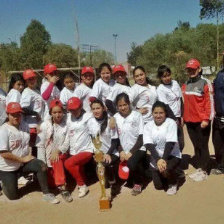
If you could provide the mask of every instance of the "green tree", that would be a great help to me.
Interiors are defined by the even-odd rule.
[[[137,62],[138,58],[142,56],[142,47],[141,45],[137,46],[138,45],[134,42],[132,42],[131,45],[131,52],[129,53],[127,53],[127,57],[128,61],[131,65],[136,66],[137,64]]]
[[[36,20],[31,20],[31,22],[28,26],[25,33],[23,35],[20,40],[21,44],[21,58],[24,68],[39,68],[43,67],[43,56],[46,54],[48,47],[51,43],[50,38],[51,40],[50,34],[46,31],[45,26],[38,21]]]
[[[78,66],[77,61],[77,51],[73,49],[70,45],[62,44],[53,44],[48,47],[48,51],[47,52],[44,56],[44,64],[50,63],[54,63],[59,67],[74,67]]]
[[[200,17],[201,19],[206,18],[212,18],[216,17],[216,54],[216,64],[217,70],[219,67],[219,30],[219,20],[220,15],[223,15],[224,11],[224,0],[200,0],[201,11],[200,12]]]

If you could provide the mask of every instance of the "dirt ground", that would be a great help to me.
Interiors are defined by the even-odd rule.
[[[103,212],[99,212],[98,202],[100,191],[99,182],[89,186],[90,192],[85,198],[81,199],[77,198],[77,190],[75,189],[72,194],[74,199],[73,203],[65,203],[62,199],[59,205],[52,205],[42,201],[40,192],[32,192],[17,201],[10,202],[4,195],[0,197],[0,224],[15,224],[19,223],[28,224],[43,224],[47,223],[61,224],[74,223],[78,224],[113,223],[121,224],[125,223],[132,224],[138,223],[157,224],[170,223],[174,224],[179,223],[184,224],[186,223],[209,224],[213,223],[218,224],[224,223],[223,200],[224,202],[224,180],[223,175],[219,176],[210,175],[206,181],[197,183],[192,181],[187,177],[185,182],[176,195],[172,196],[168,196],[164,191],[156,191],[151,181],[142,194],[135,197],[130,194],[130,188],[122,187],[121,193],[113,200],[112,207],[109,211]],[[188,136],[185,132],[186,147],[185,145],[184,154],[192,155],[193,151],[193,147],[189,140]],[[190,174],[194,169],[190,164],[185,173]],[[213,147],[210,141],[210,150],[212,156],[214,154]],[[61,199],[60,195],[56,196]]]

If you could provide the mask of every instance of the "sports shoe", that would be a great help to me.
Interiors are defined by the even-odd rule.
[[[135,184],[132,190],[131,194],[134,196],[135,196],[141,193],[142,190],[142,186],[138,184]]]
[[[45,194],[43,196],[43,200],[53,204],[58,204],[60,201],[56,198],[54,194],[50,193]]]
[[[173,185],[169,185],[168,188],[168,189],[166,193],[169,195],[175,195],[177,192],[177,184]]]
[[[193,178],[192,179],[197,182],[203,181],[207,179],[208,175],[207,175],[206,171],[201,171],[198,175]]]
[[[212,169],[211,172],[211,174],[216,175],[224,174],[224,169],[222,168],[223,169],[219,168],[215,168],[217,169]]]
[[[193,179],[197,176],[201,174],[201,172],[203,172],[201,168],[197,169],[194,173],[190,174],[189,175],[190,178]]]
[[[79,186],[78,192],[79,190],[78,197],[81,198],[87,195],[89,191],[88,187],[85,185],[81,185],[83,186]]]
[[[61,192],[62,198],[67,202],[72,202],[73,200],[73,199],[69,191],[65,190],[64,190],[62,191]]]
[[[18,185],[24,186],[28,184],[27,183],[30,181],[27,179],[23,176],[21,176],[18,180]]]

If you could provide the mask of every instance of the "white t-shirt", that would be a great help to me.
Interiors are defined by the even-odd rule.
[[[116,118],[116,123],[118,131],[118,135],[120,140],[120,143],[125,153],[127,153],[132,149],[136,142],[139,136],[143,134],[143,120],[142,116],[139,112],[132,110],[130,114],[126,117],[121,116],[120,113],[116,113],[114,116],[115,120]],[[145,147],[143,145],[140,150],[141,150],[145,151]]]
[[[164,103],[169,105],[170,108],[173,112],[176,117],[181,117],[181,100],[182,94],[181,89],[177,81],[173,80],[172,80],[170,85],[168,85],[160,84],[157,89],[157,92],[159,101],[164,102]]]
[[[142,86],[138,84],[134,84],[131,88],[131,97],[134,108],[138,109],[141,108],[146,107],[148,110],[149,111],[145,114],[141,116],[143,116],[143,120],[145,124],[149,121],[153,119],[152,116],[152,107],[155,102],[156,102],[157,98],[157,96],[156,87],[148,84],[147,86]]]
[[[0,90],[0,125],[2,125],[5,121],[7,117],[6,110],[6,94],[1,88]]]
[[[155,124],[154,120],[150,121],[146,124],[144,128],[143,139],[144,145],[147,144],[153,144],[157,146],[155,148],[158,153],[159,156],[162,157],[164,153],[166,142],[176,142],[176,143],[172,151],[171,150],[171,155],[181,159],[182,156],[179,147],[177,136],[177,126],[176,122],[173,119],[167,118],[166,119],[159,127]],[[157,167],[156,163],[153,159],[150,164],[154,167]]]
[[[34,111],[38,113],[41,119],[43,119],[44,115],[44,112],[45,104],[43,100],[41,95],[40,95],[39,91],[31,89],[27,87],[28,88],[25,88],[22,94],[20,103],[22,108],[26,108],[32,111]],[[29,125],[30,128],[34,128],[37,127],[38,122],[35,115],[25,115],[25,120]]]
[[[11,102],[15,102],[20,103],[21,97],[21,93],[17,90],[12,88],[7,95],[6,100],[6,105],[7,105]]]
[[[87,112],[91,111],[89,99],[92,89],[88,87],[88,86],[83,83],[81,83],[75,90],[73,95],[74,97],[78,97],[83,103],[83,109]]]
[[[117,83],[111,88],[111,90],[108,96],[107,95],[107,100],[109,100],[113,102],[114,104],[117,96],[118,95],[122,93],[126,93],[129,97],[130,99],[130,93],[131,87]],[[131,102],[131,99],[130,100]]]
[[[72,97],[73,97],[74,91],[75,90],[71,90],[65,87],[64,87],[61,92],[60,95],[60,101],[61,101],[63,105],[67,105],[68,100]]]
[[[45,108],[44,119],[47,119],[45,120],[49,119],[50,115],[49,114],[49,106],[51,101],[55,99],[59,99],[60,97],[60,90],[56,87],[58,86],[54,85],[53,89],[49,98],[47,98],[49,99],[45,101]],[[43,94],[48,87],[50,83],[51,82],[49,82],[45,79],[41,86],[40,93],[41,91],[41,95]]]
[[[28,132],[28,128],[27,124],[23,123],[22,122],[19,128],[19,129],[7,123],[4,123],[0,128],[0,137],[1,135],[0,142],[0,151],[6,151],[10,152],[14,155],[18,156],[19,157],[23,157],[29,154],[29,143],[30,137]],[[22,163],[13,161],[11,160],[5,159],[0,156],[0,170],[5,171],[14,171],[18,170]]]
[[[100,100],[104,103],[105,103],[106,99],[109,94],[114,83],[115,82],[111,80],[109,84],[109,85],[100,78],[94,83],[93,88],[91,92],[90,97],[94,97]]]
[[[50,157],[53,150],[57,149],[64,153],[68,150],[69,146],[68,130],[67,126],[66,121],[64,118],[63,121],[59,124],[55,124],[55,122],[52,126],[52,122],[51,120],[47,120],[42,123],[40,127],[40,131],[37,137],[36,142],[36,146],[38,149],[38,159],[42,160],[43,162],[47,163],[48,167],[51,167]]]
[[[107,126],[105,130],[99,137],[100,137],[100,141],[102,142],[101,151],[106,154],[110,148],[111,146],[111,140],[114,139],[118,139],[117,128],[111,129],[109,126],[109,120],[108,118]],[[97,136],[98,132],[99,134],[100,132],[101,125],[103,121],[99,121],[94,118],[96,117],[93,117],[89,119],[88,123],[88,127],[90,135],[93,137]],[[119,156],[119,154],[117,151],[117,150],[112,153],[116,155]]]
[[[89,152],[93,153],[94,148],[88,129],[88,124],[87,126],[88,120],[92,117],[92,113],[88,112],[85,112],[81,117],[77,119],[69,113],[67,120],[68,129],[69,139],[70,149],[70,153],[71,155],[75,155],[81,152]]]

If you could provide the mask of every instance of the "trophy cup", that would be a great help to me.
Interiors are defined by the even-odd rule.
[[[102,144],[100,140],[99,134],[97,134],[97,136],[92,139],[93,143],[95,147],[95,155],[94,157],[97,163],[97,174],[99,181],[101,189],[101,196],[99,202],[100,209],[101,211],[110,209],[111,205],[109,198],[106,196],[105,183],[105,166],[104,168],[102,161],[103,163],[103,153],[100,149]]]

